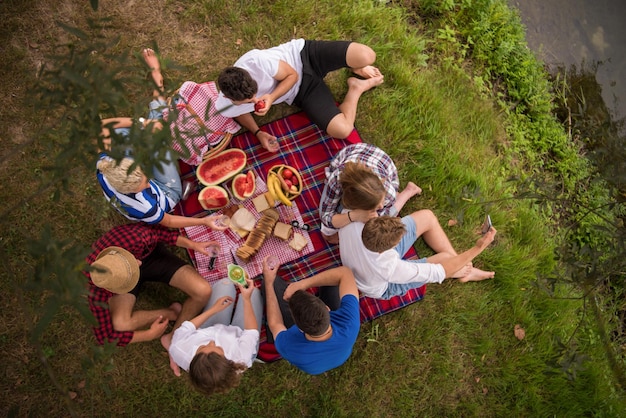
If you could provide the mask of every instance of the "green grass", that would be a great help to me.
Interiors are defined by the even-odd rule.
[[[112,354],[95,345],[89,327],[73,308],[60,309],[38,343],[29,340],[29,333],[50,293],[22,288],[32,278],[34,263],[24,248],[40,235],[43,223],[49,223],[55,236],[87,246],[111,226],[123,222],[100,196],[90,164],[68,171],[70,194],[64,193],[55,201],[49,189],[12,210],[2,222],[0,300],[4,308],[0,323],[0,350],[4,352],[2,392],[6,401],[0,411],[21,416],[66,416],[71,409],[79,416],[319,416],[324,417],[387,416],[617,416],[625,407],[607,364],[594,322],[578,297],[576,288],[560,285],[551,294],[544,289],[556,265],[554,225],[537,204],[513,198],[521,185],[506,180],[511,176],[527,177],[529,162],[538,162],[538,151],[554,153],[552,162],[532,168],[550,178],[575,151],[561,152],[562,131],[543,139],[539,133],[555,131],[553,124],[543,130],[522,124],[530,118],[502,111],[502,97],[476,83],[475,77],[486,79],[483,58],[474,47],[474,61],[464,60],[462,35],[486,24],[491,40],[519,37],[518,27],[499,26],[498,18],[512,24],[501,2],[476,2],[476,10],[466,7],[470,2],[411,2],[351,1],[167,1],[157,11],[153,4],[142,0],[132,5],[120,1],[101,2],[98,15],[112,15],[114,28],[105,32],[109,40],[119,35],[111,50],[121,54],[157,43],[162,54],[185,68],[167,66],[166,83],[173,88],[184,80],[209,80],[246,50],[273,46],[295,36],[323,39],[352,39],[369,44],[378,52],[377,63],[385,75],[385,83],[362,97],[356,124],[364,139],[385,149],[397,164],[402,184],[414,180],[425,192],[407,205],[405,212],[426,208],[434,210],[458,250],[466,249],[476,240],[476,229],[488,210],[499,232],[496,244],[476,260],[476,266],[497,271],[495,280],[464,285],[453,281],[429,287],[425,300],[363,325],[352,356],[346,364],[321,376],[308,376],[284,362],[256,364],[244,374],[240,387],[227,394],[208,398],[195,393],[186,377],[176,378],[169,370],[166,353],[156,341],[114,350]],[[9,47],[0,90],[5,97],[15,97],[0,116],[1,154],[10,156],[1,162],[0,188],[6,207],[16,204],[50,175],[43,168],[52,161],[54,148],[63,141],[59,122],[35,112],[27,88],[35,83],[35,68],[57,39],[71,39],[49,23],[56,19],[85,28],[86,18],[95,16],[86,2],[62,3],[58,13],[41,2],[26,6],[14,1],[0,4],[8,19],[0,23],[0,32]],[[574,338],[579,349],[590,358],[572,381],[557,369],[566,357],[557,341],[568,342],[582,319],[582,326]],[[177,291],[152,289],[140,298],[140,306],[161,306],[182,297]],[[329,84],[339,100],[345,95],[346,71],[329,77]],[[146,100],[146,83],[141,86],[129,84],[125,92],[131,101]],[[50,144],[37,140],[41,128],[53,127]],[[526,330],[526,338],[520,341],[512,334],[516,323]],[[457,37],[442,39],[438,31],[448,25]],[[534,73],[517,81],[523,86],[537,82]],[[20,138],[36,138],[31,146],[19,149]],[[270,115],[277,118],[293,109],[282,106]],[[529,73],[540,64],[530,62],[522,68]],[[541,119],[553,117],[539,104]],[[427,256],[429,250],[419,243],[419,253]],[[505,43],[498,51],[503,54],[510,45]],[[530,142],[524,134],[534,132]],[[446,226],[452,218],[459,224]]]

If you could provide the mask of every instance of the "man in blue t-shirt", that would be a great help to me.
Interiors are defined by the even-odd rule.
[[[358,292],[353,273],[346,267],[340,267],[328,270],[301,281],[289,283],[281,279],[275,281],[277,268],[270,270],[265,264],[263,272],[265,287],[267,323],[274,338],[275,346],[281,356],[304,372],[314,375],[320,374],[342,365],[349,357],[359,332],[360,322]],[[340,293],[334,298],[340,302],[331,308],[321,299],[306,290],[315,287],[320,287],[320,293]]]

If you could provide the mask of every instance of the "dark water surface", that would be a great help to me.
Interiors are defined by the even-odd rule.
[[[552,67],[576,65],[579,69],[584,62],[584,68],[590,69],[595,62],[602,61],[597,71],[597,81],[602,87],[602,96],[614,119],[626,118],[626,0],[509,0],[509,4],[519,10],[522,21],[527,28],[527,40],[531,49],[535,51],[544,62]]]

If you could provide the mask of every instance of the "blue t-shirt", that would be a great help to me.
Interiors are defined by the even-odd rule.
[[[318,375],[341,365],[349,358],[360,329],[360,319],[358,299],[353,295],[345,295],[341,300],[341,304],[338,310],[330,312],[330,320],[333,331],[331,338],[325,341],[313,341],[307,340],[304,333],[294,326],[278,334],[275,339],[275,346],[279,354],[289,362],[303,371],[312,375]]]
[[[134,193],[124,194],[119,192],[112,187],[101,172],[97,169],[97,179],[101,186],[105,196],[120,213],[130,220],[142,221],[151,224],[158,224],[163,218],[165,213],[169,212],[174,208],[170,200],[154,181],[149,180],[149,187],[138,193]],[[106,153],[100,153],[100,159],[109,158]]]

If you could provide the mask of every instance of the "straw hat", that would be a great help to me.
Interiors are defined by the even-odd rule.
[[[137,285],[139,277],[139,264],[133,255],[128,251],[119,247],[111,246],[102,250],[92,265],[91,278],[94,284],[113,293],[120,294],[128,293]]]

